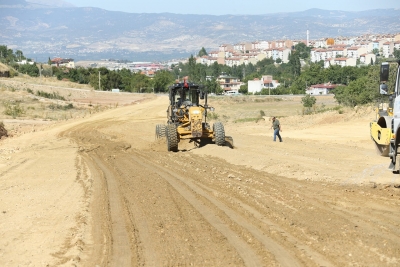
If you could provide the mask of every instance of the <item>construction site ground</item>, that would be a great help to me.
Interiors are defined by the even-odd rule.
[[[349,109],[338,108],[332,96],[317,96],[320,114],[303,115],[300,96],[270,97],[210,97],[209,103],[216,108],[214,116],[224,123],[226,135],[233,137],[235,149],[208,144],[201,147],[182,141],[177,153],[167,152],[165,140],[155,140],[155,125],[166,122],[167,96],[162,94],[101,94],[78,90],[65,93],[74,106],[92,104],[87,110],[46,118],[13,118],[1,115],[12,137],[0,139],[0,266],[400,266],[400,177],[387,170],[389,159],[377,155],[369,135],[369,123],[374,117],[372,106]],[[273,142],[270,116],[277,116],[281,123],[283,142]],[[16,81],[12,91],[3,90],[3,96],[17,95],[29,103],[29,97]],[[57,90],[41,85],[36,85],[43,90]],[[95,102],[104,108],[92,109]],[[1,80],[9,87],[11,82]]]

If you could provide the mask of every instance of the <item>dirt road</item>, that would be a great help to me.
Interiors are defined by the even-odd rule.
[[[235,139],[235,149],[210,145],[199,148],[187,143],[180,143],[180,153],[167,153],[165,141],[154,139],[155,125],[164,122],[166,97],[160,96],[134,105],[116,108],[87,118],[50,126],[45,130],[2,141],[0,168],[0,266],[400,266],[400,236],[399,223],[400,189],[396,189],[400,180],[386,171],[388,160],[375,155],[369,140],[367,119],[342,120],[314,126],[299,126],[298,118],[282,118],[284,143],[272,143],[267,121],[259,124],[226,124],[225,131]],[[329,115],[321,115],[322,121],[327,121]]]

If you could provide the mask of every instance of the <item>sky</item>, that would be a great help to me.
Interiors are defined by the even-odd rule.
[[[219,15],[225,15],[229,14],[236,15],[253,15],[274,13],[303,11],[308,9],[315,8],[330,10],[353,11],[360,11],[373,9],[400,8],[400,0],[386,0],[382,1],[374,0],[319,0],[315,1],[307,0],[300,1],[300,0],[227,0],[111,0],[63,0],[77,7],[96,7],[112,11],[122,11],[132,13],[165,13],[163,12],[182,14],[196,14]]]

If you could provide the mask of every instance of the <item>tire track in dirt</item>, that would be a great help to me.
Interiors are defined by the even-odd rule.
[[[94,124],[87,124],[81,127],[82,133],[75,132],[75,138],[84,145],[84,152],[98,160],[92,164],[108,170],[112,175],[120,198],[119,203],[122,215],[120,219],[129,235],[131,259],[133,265],[158,266],[188,265],[227,266],[258,265],[303,266],[333,266],[354,265],[377,266],[381,264],[396,264],[399,239],[398,221],[394,213],[397,202],[383,193],[370,188],[358,188],[354,186],[337,186],[332,184],[289,179],[226,163],[222,159],[205,156],[193,155],[190,151],[175,153],[164,153],[142,136],[147,130],[145,121],[135,118],[138,113],[147,111],[145,106],[139,111],[132,112],[132,118],[98,121]],[[210,235],[213,230],[222,236],[224,240],[213,244],[202,237]],[[135,138],[144,144],[138,145],[142,150],[125,150],[131,146],[122,142],[136,142]],[[125,130],[123,138],[116,138],[117,128]],[[209,249],[207,255],[202,255],[202,246],[212,247],[216,250]],[[235,253],[227,253],[222,249],[232,247]],[[236,252],[242,261],[235,259]],[[112,233],[112,238],[119,238]],[[112,250],[109,257],[114,257]],[[366,201],[371,202],[363,207]],[[132,126],[137,128],[131,132]]]
[[[139,174],[145,172],[148,180],[167,180],[154,171],[155,166],[149,166],[145,164],[134,155],[128,154],[129,158],[122,158],[116,164],[116,168],[121,171],[119,176],[121,183],[120,185],[127,190],[123,193],[129,202],[128,207],[132,221],[135,221],[136,230],[140,240],[139,244],[143,251],[144,262],[146,266],[165,266],[163,265],[173,266],[181,264],[173,255],[168,256],[167,248],[159,245],[160,238],[163,241],[163,234],[161,233],[161,237],[154,233],[157,230],[151,226],[154,222],[148,214],[155,216],[168,216],[168,214],[157,214],[149,213],[151,208],[146,205],[145,206],[149,210],[145,211],[141,207],[141,203],[136,203],[133,191],[139,191],[141,198],[149,199],[152,203],[151,196],[142,195],[147,190],[141,187],[140,183],[137,179],[135,184],[129,183],[129,171],[133,169]],[[187,205],[194,206],[196,211],[200,213],[206,221],[218,230],[223,233],[225,237],[241,256],[243,256],[247,266],[262,266],[256,254],[248,248],[247,244],[230,231],[227,226],[216,217],[199,201],[188,191],[176,190],[176,186],[172,186],[169,194],[176,206],[179,216],[184,216],[185,210],[188,209]],[[185,243],[181,244],[177,239],[175,243],[171,243],[169,249],[178,255],[182,253],[186,246],[190,248],[190,244]],[[180,226],[188,229],[183,233],[176,233],[176,237],[179,239],[179,235],[196,235],[200,233],[191,231],[190,221],[183,221],[188,226]],[[194,262],[191,261],[185,264],[201,264],[201,258]],[[178,196],[188,202],[187,204],[180,200],[174,200],[174,196]],[[155,189],[147,189],[152,192],[159,192]],[[171,207],[170,205],[164,212],[170,211]],[[204,227],[203,234],[208,230]],[[163,228],[161,232],[168,230]]]
[[[149,151],[148,156],[161,165],[169,164],[168,168],[172,171],[172,166],[181,173],[197,173],[189,179],[205,189],[212,187],[212,191],[206,190],[231,207],[235,207],[238,212],[255,217],[253,213],[243,207],[247,205],[261,214],[271,222],[271,219],[285,231],[278,235],[274,234],[274,239],[288,248],[295,246],[315,262],[336,265],[342,265],[349,261],[353,261],[353,257],[357,254],[357,262],[363,262],[368,265],[375,265],[381,260],[389,262],[397,262],[395,248],[399,246],[400,241],[396,234],[390,237],[390,229],[399,224],[395,221],[386,222],[384,217],[379,219],[380,210],[371,210],[369,205],[363,207],[362,202],[373,202],[377,201],[375,205],[386,207],[386,212],[395,212],[396,202],[395,197],[391,200],[386,197],[384,192],[370,188],[345,187],[327,183],[300,181],[273,176],[246,168],[240,168],[215,158],[194,156],[189,153],[176,153],[168,159],[161,154],[156,156]],[[343,207],[339,207],[344,211],[336,211],[335,199],[341,200],[348,205],[353,205],[358,208],[349,210]],[[265,231],[277,232],[276,230],[265,228],[265,223],[258,224],[255,219],[253,223]],[[383,250],[376,242],[386,242],[388,250]],[[344,253],[359,248],[362,243],[362,252]],[[361,194],[356,194],[346,191],[358,190]],[[344,257],[337,257],[340,250]],[[368,216],[377,219],[369,221]],[[229,175],[233,178],[225,178]],[[296,239],[287,238],[292,236]],[[258,174],[261,178],[256,178]],[[344,196],[342,192],[347,192]],[[236,199],[240,199],[239,203]]]
[[[128,229],[125,219],[124,203],[119,190],[118,183],[116,180],[115,175],[111,169],[104,165],[102,161],[98,157],[93,157],[93,160],[96,165],[101,171],[103,173],[106,184],[108,191],[109,207],[111,227],[112,245],[112,250],[110,260],[110,266],[131,266],[131,247]]]
[[[238,251],[244,260],[247,266],[260,266],[260,262],[255,262],[256,255],[252,251],[252,249],[245,245],[244,241],[236,239],[233,241],[231,237],[236,235],[230,230],[221,228],[221,223],[216,216],[210,216],[209,213],[210,213],[204,205],[196,201],[195,195],[199,195],[205,198],[228,216],[233,221],[248,231],[263,244],[266,250],[272,253],[281,266],[301,266],[300,262],[283,247],[266,236],[257,228],[233,210],[209,195],[202,189],[189,180],[182,177],[176,173],[172,173],[168,170],[154,164],[149,165],[150,160],[148,157],[145,161],[142,156],[136,155],[133,160],[149,169],[151,169],[166,180],[182,195],[215,227],[225,235]],[[189,191],[180,185],[176,180],[188,187],[194,194]],[[137,160],[142,157],[141,161]]]

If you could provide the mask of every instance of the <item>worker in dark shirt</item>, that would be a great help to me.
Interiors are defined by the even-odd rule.
[[[273,117],[272,119],[272,123],[271,130],[273,127],[274,131],[274,135],[273,139],[274,143],[276,140],[276,136],[278,136],[278,137],[281,143],[282,141],[282,139],[279,132],[281,131],[281,127],[280,123],[278,119],[275,118],[277,117]]]

